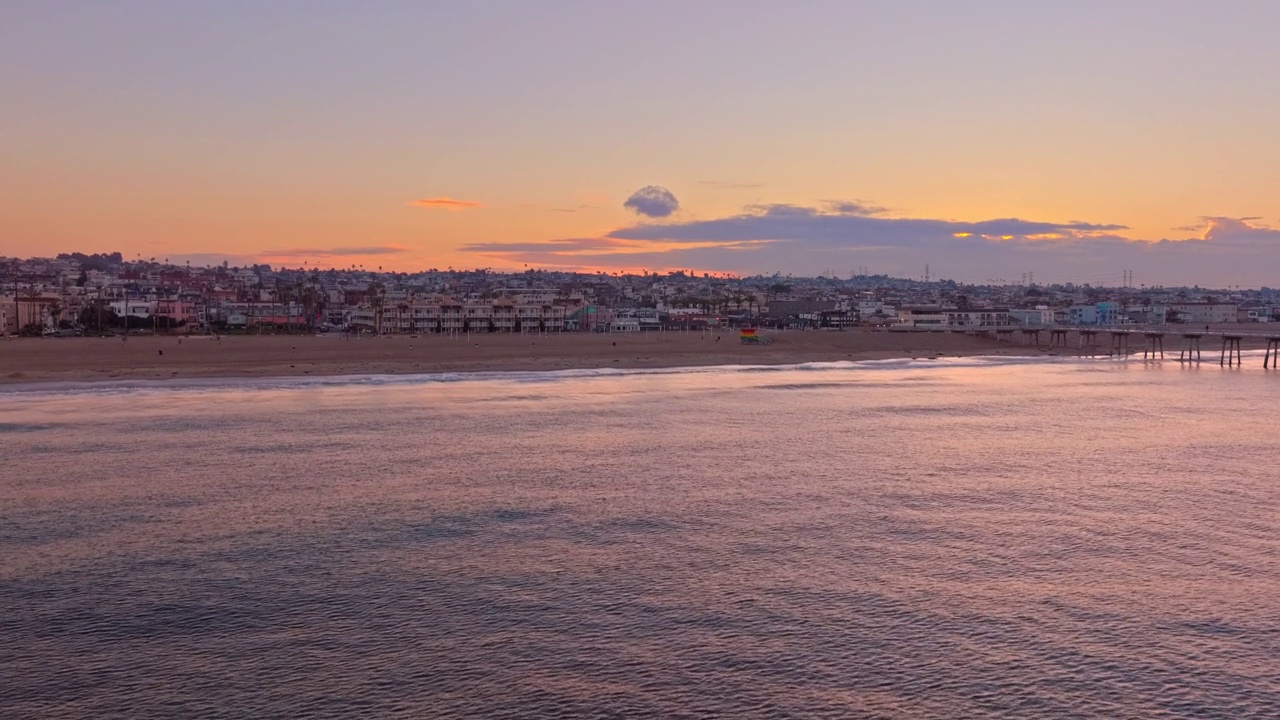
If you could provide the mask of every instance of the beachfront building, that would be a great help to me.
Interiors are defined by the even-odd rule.
[[[1092,304],[1081,304],[1071,305],[1067,310],[1067,320],[1070,324],[1085,326],[1107,326],[1120,324],[1128,322],[1128,317],[1122,304],[1114,302],[1100,302]]]
[[[609,324],[608,329],[610,333],[629,332],[639,332],[641,329],[639,319],[634,317],[617,317]]]
[[[897,308],[897,324],[901,327],[929,329],[972,329],[1005,327],[1009,322],[1009,311],[1001,307],[962,307],[914,306],[907,305]]]
[[[1146,325],[1155,325],[1164,324],[1167,320],[1167,308],[1163,306],[1140,305],[1127,308],[1126,315],[1131,323]]]
[[[1008,309],[986,308],[975,308],[959,309],[947,308],[945,312],[950,329],[981,329],[1006,326],[1010,324],[1010,315]]]
[[[137,320],[149,321],[153,316],[157,316],[188,324],[199,324],[202,313],[196,302],[190,300],[173,298],[147,299],[119,299],[110,301],[106,306],[118,317],[131,317]]]
[[[508,298],[460,301],[449,297],[409,297],[397,301],[374,300],[366,301],[356,306],[350,316],[349,326],[358,331],[380,334],[416,334],[472,332],[540,332],[559,331],[565,328],[565,308],[559,305],[547,304],[519,304]]]
[[[563,306],[544,304],[535,305],[526,304],[516,306],[516,324],[512,328],[513,332],[530,331],[558,331],[563,329],[566,314]]]
[[[1183,323],[1200,325],[1238,322],[1238,303],[1193,302],[1169,303],[1167,310],[1170,320]]]
[[[903,327],[929,329],[942,329],[947,328],[949,324],[948,309],[935,306],[903,306],[898,308],[897,314],[898,320],[898,326]]]
[[[1002,308],[968,308],[925,306],[905,306],[898,309],[898,326],[925,329],[953,329],[958,330],[981,329],[1006,326],[1010,324],[1010,311]]]
[[[650,331],[662,329],[663,325],[660,311],[655,308],[629,308],[616,311],[616,318],[610,323],[610,331],[618,331],[618,327],[625,326],[627,330],[634,329],[640,331]]]
[[[1259,307],[1255,308],[1240,308],[1237,313],[1238,322],[1261,323],[1270,322],[1274,321],[1275,316],[1275,312],[1272,308],[1266,307]]]
[[[131,317],[139,319],[149,319],[154,313],[152,303],[145,299],[122,299],[109,302],[108,306],[112,312],[119,317]]]
[[[304,326],[306,322],[305,314],[302,307],[295,303],[265,302],[229,302],[220,304],[217,308],[208,308],[205,312],[206,319],[211,325],[235,328],[260,328],[264,326],[283,328]]]
[[[774,300],[769,303],[765,312],[766,323],[787,327],[842,327],[852,324],[851,315],[834,300]]]
[[[5,334],[20,333],[35,327],[40,332],[56,329],[64,309],[64,304],[59,296],[43,295],[10,297],[0,300],[0,326]]]
[[[1054,324],[1055,318],[1055,311],[1045,306],[1038,306],[1034,308],[1009,309],[1008,314],[1009,320],[1013,323],[1033,327],[1042,327]]]
[[[11,296],[0,296],[0,335],[16,334],[18,331],[17,316],[14,304],[14,298]]]

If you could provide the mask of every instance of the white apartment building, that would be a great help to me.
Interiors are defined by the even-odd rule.
[[[1189,303],[1173,303],[1168,306],[1168,310],[1176,315],[1178,321],[1190,324],[1209,324],[1238,322],[1238,304],[1231,303],[1187,302]]]
[[[641,329],[640,320],[635,317],[617,317],[609,323],[608,328],[609,332],[639,332]]]
[[[897,309],[898,325],[907,327],[940,329],[948,326],[949,320],[946,309],[937,307],[919,307],[905,306]]]
[[[108,303],[108,307],[119,317],[130,316],[145,319],[150,318],[153,313],[154,303],[146,299],[133,299],[131,300],[114,300]]]
[[[1054,310],[1044,306],[1039,306],[1032,309],[1009,309],[1008,316],[1011,321],[1024,325],[1031,326],[1046,326],[1054,324],[1055,314]]]
[[[1009,325],[1010,321],[1009,311],[1005,309],[985,308],[955,309],[947,308],[946,313],[949,327],[957,329],[974,329],[979,328],[1002,327]]]
[[[924,307],[908,307],[898,308],[898,325],[916,328],[943,329],[974,329],[1007,326],[1011,320],[1008,309],[984,308]]]

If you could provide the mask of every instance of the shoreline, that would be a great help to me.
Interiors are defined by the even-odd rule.
[[[529,380],[590,379],[639,375],[669,375],[802,370],[922,370],[962,367],[1006,367],[1011,365],[1062,364],[1074,361],[1103,361],[1103,357],[1092,358],[1076,355],[974,355],[909,358],[889,358],[760,365],[725,365],[585,368],[517,370],[435,371],[417,373],[392,373],[321,375],[264,375],[151,378],[37,381],[0,383],[0,398],[51,393],[82,393],[152,390],[302,389],[331,386],[360,386],[377,387],[401,384],[415,384],[517,381]]]
[[[891,333],[857,329],[838,331],[780,331],[767,334],[769,345],[741,345],[735,332],[657,332],[641,334],[554,334],[540,335],[406,336],[362,337],[294,335],[224,336],[219,340],[204,336],[154,336],[58,338],[31,338],[0,341],[0,385],[211,379],[361,376],[452,373],[703,367],[734,365],[791,365],[816,362],[929,359],[945,357],[1027,357],[1078,356],[1074,349],[1027,346],[956,333]]]

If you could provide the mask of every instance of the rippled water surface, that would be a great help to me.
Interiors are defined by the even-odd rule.
[[[0,396],[0,711],[2,717],[933,717],[1280,718],[1280,376],[1249,365],[1243,371],[1100,361],[1046,363],[971,360],[946,362],[487,376],[5,390]]]

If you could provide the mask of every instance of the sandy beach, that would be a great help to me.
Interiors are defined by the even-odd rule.
[[[953,332],[892,332],[856,329],[840,331],[786,331],[765,333],[768,345],[743,345],[734,330],[720,333],[676,332],[613,334],[570,333],[541,335],[480,334],[454,337],[440,335],[368,337],[335,335],[190,336],[153,336],[62,338],[25,338],[0,340],[0,383],[227,377],[426,373],[439,372],[556,370],[590,368],[633,368],[816,362],[988,355],[1031,356],[1076,354],[1077,336],[1072,332],[1066,348],[1048,348],[1046,335],[1039,346],[1022,344],[1021,336],[1007,342]],[[1204,361],[1217,361],[1217,337],[1204,338]],[[1181,340],[1175,332],[1165,338],[1165,354],[1176,359]],[[1129,349],[1141,356],[1145,339],[1135,332]],[[1262,348],[1260,338],[1245,337],[1244,350]],[[1108,338],[1099,337],[1100,351],[1107,352]]]
[[[478,334],[470,336],[366,337],[285,335],[193,337],[155,336],[17,339],[0,340],[0,383],[28,382],[310,375],[383,374],[480,371],[553,370],[608,367],[627,368],[789,363],[893,358],[988,355],[1038,355],[1061,351],[953,333],[908,333],[851,330],[843,331],[791,331],[768,333],[768,345],[741,345],[735,331],[716,333],[555,334],[543,335]]]

